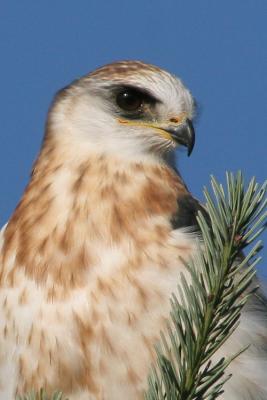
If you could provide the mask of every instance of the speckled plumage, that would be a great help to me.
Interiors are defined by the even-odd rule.
[[[137,400],[143,398],[148,371],[155,357],[154,346],[165,323],[170,308],[169,297],[176,287],[180,271],[185,272],[181,257],[185,259],[196,252],[198,237],[187,229],[192,225],[197,206],[181,179],[166,162],[165,153],[175,147],[175,143],[161,135],[160,130],[170,121],[180,124],[185,114],[190,119],[194,113],[192,97],[179,80],[159,68],[139,62],[122,62],[106,66],[76,81],[58,94],[49,114],[45,138],[28,186],[13,215],[1,234],[0,319],[0,400],[8,400],[33,388],[45,387],[48,392],[58,389],[62,390],[70,400]],[[256,312],[252,305],[244,312],[241,325],[222,351],[228,354],[252,340],[252,348],[231,365],[235,378],[227,384],[226,393],[221,399],[265,399],[267,391],[266,382],[266,319],[263,306]],[[160,100],[157,106],[149,111],[151,115],[150,125],[122,123],[110,91],[117,82],[147,89]]]

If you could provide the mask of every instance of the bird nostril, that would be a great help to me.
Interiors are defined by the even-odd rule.
[[[179,121],[179,119],[175,117],[173,117],[168,120],[173,123],[178,123]]]

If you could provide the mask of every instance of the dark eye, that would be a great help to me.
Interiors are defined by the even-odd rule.
[[[129,111],[136,111],[142,107],[144,101],[144,97],[143,94],[135,90],[131,89],[124,89],[124,90],[117,94],[116,101],[118,105],[122,110]]]

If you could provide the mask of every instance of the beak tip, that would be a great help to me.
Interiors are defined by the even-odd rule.
[[[193,150],[195,143],[195,133],[193,125],[191,120],[187,119],[186,122],[187,122],[188,136],[188,157],[190,156]]]

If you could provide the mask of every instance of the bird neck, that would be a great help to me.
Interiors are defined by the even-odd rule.
[[[153,231],[151,224],[158,229],[170,229],[170,221],[177,208],[177,196],[187,191],[180,178],[164,163],[148,161],[140,162],[128,161],[120,157],[110,156],[83,149],[76,148],[46,139],[33,169],[31,179],[19,204],[9,222],[5,232],[3,254],[7,263],[12,254],[16,253],[16,265],[21,266],[28,275],[39,282],[46,281],[49,275],[55,281],[74,286],[83,282],[83,275],[88,266],[98,264],[96,248],[109,246],[119,246],[124,242],[140,242],[150,239]],[[15,279],[11,274],[11,281]]]

